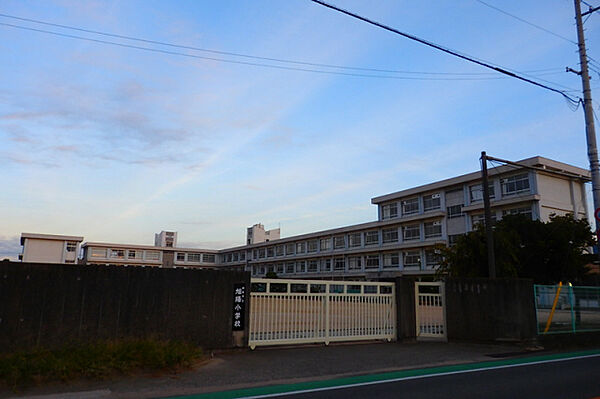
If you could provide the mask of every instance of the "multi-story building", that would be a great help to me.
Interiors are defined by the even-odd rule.
[[[176,248],[176,232],[162,232],[156,236],[155,246],[146,246],[88,242],[83,245],[83,263],[179,267],[215,267],[248,270],[255,276],[264,276],[271,271],[282,277],[301,278],[373,279],[405,275],[432,275],[439,263],[439,256],[434,248],[438,245],[451,245],[461,235],[474,229],[483,219],[483,194],[480,171],[468,174],[376,197],[370,201],[378,208],[378,220],[365,223],[282,238],[278,228],[265,232],[263,225],[259,224],[247,229],[247,245],[219,250]],[[552,214],[563,215],[571,212],[576,218],[586,218],[588,214],[585,185],[590,179],[590,171],[541,157],[534,157],[519,161],[520,166],[507,165],[489,169],[489,184],[493,220],[500,220],[504,215],[518,213],[537,220],[547,221]]]
[[[259,223],[247,228],[247,235],[246,244],[254,244],[276,240],[280,239],[280,230],[278,227],[277,229],[265,230],[263,225]]]
[[[20,243],[23,247],[22,253],[19,255],[19,259],[25,262],[65,263],[76,263],[78,256],[80,243],[83,241],[83,237],[75,236],[57,235],[33,233],[21,233]]]
[[[418,275],[431,274],[438,265],[439,260],[435,250],[436,244],[451,244],[461,235],[474,229],[475,225],[483,221],[483,194],[480,171],[376,197],[370,201],[378,207],[378,221],[316,232],[253,245],[247,245],[220,251],[220,265],[251,269],[253,276],[262,276],[269,272],[291,277],[377,278],[398,275]],[[507,214],[523,214],[533,219],[547,221],[551,214],[563,215],[570,212],[577,218],[587,218],[587,206],[585,185],[590,179],[590,171],[541,157],[534,157],[520,161],[521,166],[500,166],[489,170],[489,184],[493,220],[498,220]]]
[[[164,247],[177,247],[177,232],[169,231],[163,231],[155,234],[155,246]]]

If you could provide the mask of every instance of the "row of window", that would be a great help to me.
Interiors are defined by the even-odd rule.
[[[364,232],[355,232],[343,235],[297,242],[292,242],[264,248],[254,248],[247,258],[256,260],[267,258],[323,252],[340,249],[349,249],[362,247],[364,242],[364,246],[373,246],[381,244],[387,244],[398,243],[401,233],[403,241],[412,241],[421,239],[421,229],[425,239],[436,238],[442,236],[442,225],[441,221],[433,221],[429,222],[409,224],[401,227],[392,227],[379,230],[372,230]],[[244,252],[235,252],[222,255],[224,263],[242,261],[244,260]]]
[[[397,269],[401,268],[405,269],[420,270],[423,265],[428,269],[433,269],[439,265],[440,260],[440,256],[434,249],[429,249],[422,251],[417,249],[399,252],[386,252],[381,254],[377,254],[360,256],[352,256],[325,258],[308,260],[281,262],[272,264],[256,265],[252,265],[251,270],[253,275],[265,275],[266,273],[287,274],[322,273],[337,272],[355,272],[385,269]],[[424,252],[424,262],[422,260]]]
[[[92,248],[89,250],[91,258],[100,258],[123,259],[146,260],[159,261],[161,258],[161,251],[145,250],[123,249]]]
[[[204,263],[216,263],[216,254],[199,253],[195,253],[187,252],[189,253],[181,252],[176,252],[176,260],[181,262]]]
[[[420,209],[419,202],[419,197],[413,197],[415,198],[410,198],[400,201],[400,208],[403,216],[418,214]],[[425,212],[440,209],[441,205],[441,193],[434,193],[432,194],[422,196],[423,200],[423,211]],[[384,220],[398,217],[399,216],[398,202],[395,202],[387,204],[381,206],[381,218]]]
[[[91,258],[105,258],[126,260],[140,260],[159,261],[162,259],[161,255],[161,251],[149,250],[123,249],[90,248],[90,254]],[[176,260],[181,262],[204,263],[216,263],[216,254],[176,252]]]
[[[398,202],[394,202],[387,204],[381,206],[381,216],[382,220],[395,218],[400,216],[398,206],[400,203],[401,216],[407,216],[419,213],[419,196],[411,198],[405,199]],[[507,196],[529,192],[530,190],[529,175],[524,173],[500,179],[500,184],[503,196]],[[423,212],[441,209],[441,193],[434,193],[422,196],[423,206]],[[475,184],[468,187],[470,201],[471,203],[483,200],[483,189],[482,184]],[[462,209],[463,204],[457,204],[447,208],[448,217],[455,217],[462,216]],[[495,199],[495,186],[493,182],[489,182],[489,193],[490,199]]]

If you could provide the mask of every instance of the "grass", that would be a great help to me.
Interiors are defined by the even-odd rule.
[[[20,388],[52,381],[67,381],[80,378],[90,378],[101,379],[117,374],[126,374],[138,371],[171,371],[192,366],[196,362],[203,358],[203,351],[195,345],[186,342],[158,340],[154,338],[132,339],[108,340],[82,344],[68,344],[56,349],[35,348],[31,350],[0,354],[0,383],[5,384],[14,390]]]

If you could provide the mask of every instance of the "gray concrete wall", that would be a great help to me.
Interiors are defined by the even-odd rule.
[[[448,279],[445,286],[446,300],[447,330],[449,339],[472,340],[522,340],[534,338],[536,334],[536,318],[532,280],[524,279]]]
[[[206,348],[224,348],[247,345],[248,335],[248,324],[242,334],[232,332],[233,294],[233,284],[246,283],[246,323],[248,318],[250,273],[246,272],[202,270],[175,268],[107,266],[87,265],[51,265],[38,263],[0,262],[0,351],[18,347],[29,347],[37,345],[52,346],[68,341],[84,341],[109,338],[158,336],[162,338],[188,340]]]

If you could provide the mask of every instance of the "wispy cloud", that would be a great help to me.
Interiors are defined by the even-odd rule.
[[[17,236],[10,237],[8,236],[0,236],[0,260],[7,258],[14,261],[18,260],[18,255],[21,251],[20,238]]]

